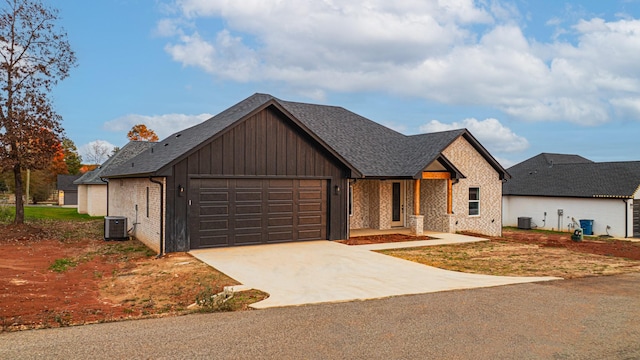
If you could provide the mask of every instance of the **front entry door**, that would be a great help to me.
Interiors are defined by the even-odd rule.
[[[404,221],[405,195],[404,182],[392,182],[392,192],[391,227],[405,227]]]

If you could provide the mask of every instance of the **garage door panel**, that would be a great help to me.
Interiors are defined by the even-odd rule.
[[[229,213],[229,209],[228,205],[218,205],[216,206],[201,206],[200,209],[200,216],[226,215],[230,214]]]
[[[205,234],[201,234],[200,243],[201,247],[210,247],[223,246],[227,246],[230,237],[226,234],[214,235],[216,234],[209,234],[203,233]]]
[[[311,229],[309,230],[300,230],[298,233],[298,238],[301,240],[319,240],[324,239],[324,236],[322,235],[322,231],[318,229]]]
[[[229,193],[227,192],[201,192],[200,195],[200,201],[201,203],[206,202],[227,202],[229,199]]]
[[[325,239],[327,235],[327,180],[275,179],[231,179],[192,179],[190,190],[196,199],[190,213],[190,231],[192,247],[214,247]]]
[[[272,214],[275,213],[292,213],[293,211],[293,203],[284,203],[282,204],[269,204],[268,207],[268,213]]]
[[[249,218],[245,218],[237,217],[234,222],[234,228],[238,231],[246,229],[261,229],[262,227],[262,219],[260,218],[253,217]]]
[[[262,192],[252,191],[244,191],[236,190],[236,195],[235,197],[237,202],[250,201],[261,201],[262,199]]]
[[[233,245],[251,245],[260,244],[261,242],[261,232],[250,232],[248,233],[237,233],[234,238],[235,242]]]
[[[268,195],[268,199],[271,201],[292,201],[293,199],[293,191],[290,191],[286,192],[279,189],[275,191],[270,191]]]
[[[270,217],[268,221],[268,225],[269,227],[280,226],[293,226],[293,219],[290,215],[289,217]]]
[[[259,214],[262,214],[263,210],[262,205],[258,203],[259,204],[243,205],[236,205],[235,210],[236,215]]]
[[[229,221],[226,219],[222,220],[210,220],[200,221],[200,229],[202,233],[202,231],[215,230],[229,230]]]
[[[315,202],[313,203],[302,203],[298,205],[298,211],[301,212],[321,212],[322,210],[322,203],[320,202]]]
[[[320,225],[322,222],[322,216],[319,214],[315,216],[301,216],[300,215],[298,224],[301,225]]]
[[[293,231],[291,230],[284,230],[280,231],[270,231],[268,235],[268,242],[290,242],[293,237]]]
[[[299,199],[302,200],[320,200],[322,195],[321,192],[317,191],[312,191],[306,190],[308,191],[300,191],[299,194]]]

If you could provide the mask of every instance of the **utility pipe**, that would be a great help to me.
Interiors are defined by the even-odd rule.
[[[160,187],[160,241],[159,254],[157,255],[157,259],[163,256],[164,242],[164,185],[162,181],[155,180],[150,175],[149,180],[153,183],[157,183]]]

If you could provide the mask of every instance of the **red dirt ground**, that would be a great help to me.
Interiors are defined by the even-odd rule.
[[[502,237],[495,237],[490,239],[499,240],[503,240],[524,243],[536,244],[547,247],[558,247],[565,248],[571,251],[585,253],[625,258],[635,260],[640,260],[640,242],[636,242],[606,238],[587,237],[582,241],[578,242],[571,240],[571,234],[567,233],[556,233],[539,231],[512,229],[504,229]]]
[[[342,243],[348,245],[356,245],[375,244],[379,243],[400,242],[413,241],[424,240],[428,240],[435,239],[425,235],[423,236],[416,236],[400,234],[388,234],[384,235],[372,235],[366,236],[352,237],[347,240],[340,240],[336,242]]]
[[[2,292],[0,304],[0,319],[2,328],[17,324],[32,324],[36,327],[54,325],[62,326],[72,318],[76,319],[80,318],[87,322],[94,322],[105,318],[106,313],[112,318],[125,317],[124,308],[98,300],[99,289],[96,274],[110,274],[119,266],[115,263],[108,263],[95,259],[79,264],[74,271],[58,273],[48,269],[55,260],[74,256],[78,247],[86,247],[91,240],[85,240],[71,244],[66,244],[56,240],[6,240],[6,236],[0,236],[0,247],[2,251],[0,286]],[[29,230],[22,230],[21,234],[27,234]]]

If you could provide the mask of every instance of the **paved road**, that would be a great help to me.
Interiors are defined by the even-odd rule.
[[[640,359],[640,274],[537,283],[396,297],[387,299],[259,310],[239,313],[207,314],[66,328],[0,334],[0,359],[33,359],[54,358],[77,359],[183,358],[224,359],[339,359],[565,359]]]

